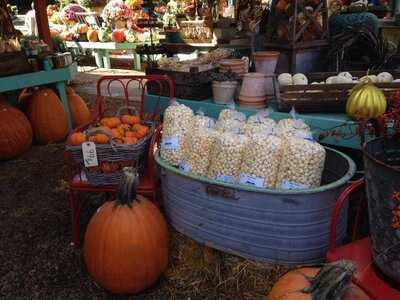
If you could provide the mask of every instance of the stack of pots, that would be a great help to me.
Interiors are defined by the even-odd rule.
[[[244,107],[255,108],[264,108],[266,105],[267,96],[266,89],[266,75],[262,73],[248,73],[244,75],[239,97],[237,102],[240,106]]]
[[[266,92],[268,97],[274,96],[275,92],[274,91],[273,78],[280,53],[276,51],[260,51],[253,53],[253,61],[255,68],[256,72],[262,73],[268,75],[266,79]]]
[[[224,59],[219,62],[219,71],[222,73],[230,71],[240,76],[244,75],[246,72],[247,67],[246,66],[246,61],[243,59]]]

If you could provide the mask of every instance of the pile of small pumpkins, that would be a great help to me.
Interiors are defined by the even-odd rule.
[[[67,120],[64,108],[59,98],[55,92],[48,88],[41,88],[33,92],[26,90],[22,91],[19,97],[19,102],[23,108],[22,111],[7,104],[7,99],[0,100],[0,160],[11,159],[23,154],[31,147],[34,138],[40,144],[46,144],[65,141],[68,131]],[[72,88],[68,87],[67,94],[73,127],[77,127],[88,122],[91,120],[91,114],[85,102]]]
[[[127,114],[120,117],[105,117],[99,120],[98,124],[99,131],[93,135],[89,135],[84,132],[75,132],[70,135],[70,144],[76,146],[80,145],[88,140],[96,144],[108,144],[111,138],[115,143],[119,144],[132,145],[136,143],[148,135],[149,127],[141,123],[140,117],[133,115]]]
[[[60,33],[60,38],[66,41],[71,41],[77,39],[81,41],[98,42],[112,42],[121,43],[126,41],[132,43],[137,41],[137,37],[136,32],[132,29],[127,30],[119,29],[111,30],[111,28],[106,26],[99,28],[90,27],[84,23],[77,23],[73,28],[67,29]]]

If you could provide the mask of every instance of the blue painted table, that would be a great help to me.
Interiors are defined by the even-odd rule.
[[[66,82],[72,79],[76,75],[77,71],[77,65],[78,64],[74,63],[69,66],[65,68],[55,69],[47,71],[42,71],[30,73],[16,75],[5,77],[0,77],[0,93],[5,93],[20,90],[25,88],[45,85],[49,85],[53,84],[57,91],[60,99],[63,105],[67,118],[69,131],[73,130],[72,129],[72,123],[65,87]],[[15,99],[13,104],[17,104]]]
[[[298,114],[299,118],[303,119],[311,128],[313,132],[314,138],[324,144],[345,147],[355,149],[360,149],[361,145],[360,138],[357,134],[357,130],[358,124],[350,119],[344,114],[333,114],[329,113],[325,114],[321,113],[310,113],[306,114]],[[215,118],[217,118],[220,111],[228,106],[224,105],[216,104],[210,99],[198,101],[183,99],[177,99],[177,101],[190,107],[195,112],[200,109],[208,116]],[[145,112],[152,112],[159,101],[159,107],[162,113],[168,105],[168,97],[160,97],[153,95],[145,95]],[[288,113],[272,111],[270,115],[273,119],[278,120],[291,117]],[[249,116],[255,114],[258,110],[249,108],[243,108],[238,106],[235,108]],[[274,105],[272,105],[273,110]]]

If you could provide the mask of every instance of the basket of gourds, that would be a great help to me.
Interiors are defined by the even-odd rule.
[[[133,167],[141,169],[144,165],[145,159],[148,147],[155,128],[154,122],[146,121],[141,120],[134,107],[121,107],[115,116],[105,117],[99,118],[90,124],[76,130],[68,137],[66,149],[73,161],[80,171],[81,180],[97,186],[105,186],[117,184],[123,176],[123,167]],[[96,163],[88,164],[84,149],[88,145],[92,148],[94,143],[96,158]],[[122,114],[123,110],[128,110],[128,113]],[[136,112],[135,114],[131,114],[132,110]]]

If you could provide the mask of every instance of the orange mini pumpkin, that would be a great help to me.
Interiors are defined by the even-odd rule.
[[[71,134],[70,139],[71,144],[75,146],[80,145],[86,141],[87,139],[86,135],[84,133],[80,132],[76,132]]]
[[[117,117],[105,117],[100,120],[100,125],[102,126],[106,126],[110,128],[114,128],[118,127],[121,123],[120,119]]]
[[[110,132],[111,134],[111,128],[110,128],[106,126],[100,126],[101,129],[107,132]]]
[[[138,140],[136,139],[138,138],[132,137],[123,137],[123,140],[124,144],[129,144],[127,145],[136,144]]]
[[[122,135],[119,129],[115,128],[114,128],[110,130],[112,131],[111,132],[114,138],[121,139],[122,137]]]
[[[132,138],[136,138],[136,133],[132,131],[128,131],[126,132],[125,133],[125,137]]]
[[[132,115],[123,115],[121,119],[122,123],[132,125],[139,124],[140,122],[140,118],[138,116]]]
[[[121,124],[117,127],[121,134],[124,135],[125,133],[126,132],[130,130],[131,128],[131,126],[127,124]]]
[[[88,272],[95,281],[104,288],[116,294],[128,294],[137,293],[153,285],[166,268],[168,263],[169,240],[167,224],[162,214],[152,202],[141,196],[136,194],[136,174],[133,174],[132,168],[124,168],[125,175],[118,189],[116,201],[108,201],[100,207],[91,219],[85,233],[84,252],[84,257]]]
[[[307,267],[293,270],[281,277],[273,287],[266,300],[301,300],[324,299],[357,300],[370,300],[370,297],[357,286],[351,283],[352,276],[355,269],[354,263],[350,261],[343,260],[323,265],[322,268],[317,268]]]
[[[109,139],[107,135],[105,134],[97,133],[89,138],[89,140],[97,144],[107,144],[109,141]]]
[[[149,128],[147,126],[139,124],[135,124],[132,129],[136,133],[136,137],[140,139],[141,138],[145,137],[147,135]]]

